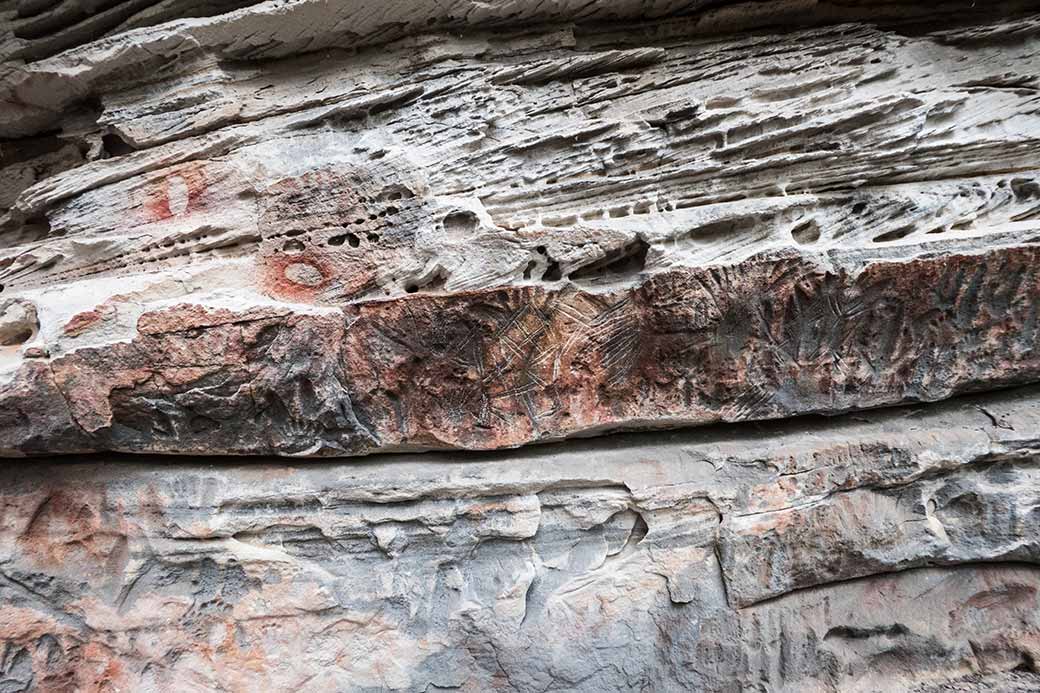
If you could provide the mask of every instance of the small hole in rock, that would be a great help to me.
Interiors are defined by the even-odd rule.
[[[435,272],[423,279],[410,281],[405,284],[404,288],[406,292],[410,294],[418,292],[420,289],[427,292],[436,291],[443,289],[450,276],[447,270],[442,267],[438,267]]]
[[[562,277],[562,272],[559,263],[554,260],[551,260],[541,278],[543,281],[559,281]]]
[[[468,211],[461,211],[449,214],[443,220],[443,225],[445,232],[455,235],[465,235],[471,233],[476,229],[478,222],[476,215]]]
[[[25,220],[24,225],[24,230],[29,231],[34,237],[41,238],[52,235],[52,229],[49,220],[46,216],[35,216]]]
[[[134,147],[128,143],[121,137],[113,132],[102,136],[102,147],[107,156],[110,157],[125,155],[137,151]]]
[[[866,203],[862,202],[858,202],[853,205],[851,210],[853,214],[859,215],[863,213],[867,207]]]
[[[299,253],[303,251],[305,247],[301,241],[297,240],[291,240],[286,242],[283,246],[283,251],[290,254],[295,254]]]
[[[798,225],[791,231],[791,235],[795,242],[801,245],[805,245],[814,243],[820,239],[820,230],[818,225],[815,220],[809,220]]]
[[[1015,178],[1010,181],[1011,188],[1015,196],[1020,200],[1035,197],[1040,197],[1040,184],[1033,180],[1021,178]]]
[[[1023,652],[1021,655],[1022,661],[1012,670],[1014,671],[1032,673],[1034,674],[1039,673],[1037,665],[1033,655],[1027,652]]]
[[[530,279],[534,270],[536,269],[538,264],[536,261],[532,260],[527,265],[523,273],[523,279]]]
[[[13,301],[0,310],[0,346],[17,346],[30,340],[39,328],[39,324],[35,307],[29,304],[17,301]]]
[[[912,225],[905,225],[879,235],[873,238],[873,242],[878,243],[888,242],[902,239],[914,232],[916,228]]]
[[[607,277],[617,277],[628,276],[642,272],[645,268],[646,258],[650,245],[641,239],[637,239],[597,261],[582,267],[570,273],[569,278],[573,280],[580,279],[595,279]]]
[[[403,185],[391,185],[393,186],[388,186],[382,190],[379,196],[381,200],[389,201],[414,198],[416,194]]]
[[[360,244],[360,238],[356,235],[350,232],[334,236],[328,239],[327,243],[331,246],[340,246],[344,244],[344,242],[348,243],[350,247],[358,248]]]
[[[0,346],[13,346],[22,344],[29,340],[32,335],[32,331],[28,329],[22,329],[22,330],[5,335],[0,341]]]

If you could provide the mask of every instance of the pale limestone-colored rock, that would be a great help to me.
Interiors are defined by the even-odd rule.
[[[497,448],[613,430],[770,418],[940,399],[965,390],[1036,379],[1038,175],[1036,17],[1012,2],[978,14],[953,4],[935,11],[925,31],[915,3],[834,7],[782,2],[701,9],[698,4],[558,3],[452,8],[391,3],[373,15],[354,3],[264,3],[124,32],[19,67],[28,81],[54,78],[53,98],[91,95],[98,110],[68,119],[68,131],[46,136],[2,170],[13,188],[0,257],[3,293],[31,303],[40,318],[39,338],[2,364],[0,449],[6,454],[96,450],[341,455],[424,448]],[[635,12],[645,20],[633,31],[593,21]],[[13,76],[3,82],[24,106],[35,91]],[[38,429],[16,412],[43,408],[55,413]],[[10,133],[40,128],[15,108]],[[278,60],[244,60],[241,43],[256,41],[258,56]],[[84,158],[53,158],[74,142]],[[35,152],[45,176],[26,175]],[[358,51],[306,52],[333,45]]]
[[[29,341],[34,336],[38,329],[38,325],[34,305],[19,301],[8,301],[0,307],[0,347],[14,347]]]

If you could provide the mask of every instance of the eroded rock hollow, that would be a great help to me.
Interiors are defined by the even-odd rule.
[[[0,682],[0,691],[708,691],[1040,691],[1040,214],[1040,3],[1023,1],[719,0],[385,0],[0,0],[0,456]]]

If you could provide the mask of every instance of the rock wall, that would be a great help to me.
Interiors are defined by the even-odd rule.
[[[1036,691],[1040,683],[1040,215],[1040,5],[1034,2],[817,1],[325,0],[1,0],[0,19],[0,452],[0,568],[0,693],[28,691],[918,691]]]
[[[817,419],[666,434],[635,434],[468,457],[453,453],[395,456],[364,462],[236,463],[214,460],[80,458],[7,465],[0,486],[0,590],[6,690],[252,691],[257,690],[879,691],[884,690],[1038,690],[1035,663],[1040,655],[1040,464],[1040,389],[1035,388],[825,421]],[[978,687],[940,689],[937,681],[983,673]]]

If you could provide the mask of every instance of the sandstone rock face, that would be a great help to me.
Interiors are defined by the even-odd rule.
[[[832,7],[822,15],[789,3],[764,3],[661,18],[646,8],[527,4],[464,12],[469,31],[424,33],[384,43],[425,16],[393,2],[377,22],[354,3],[303,3],[278,8],[262,6],[131,30],[23,65],[16,60],[72,39],[64,31],[12,44],[2,136],[40,130],[45,109],[64,108],[58,131],[14,140],[4,171],[6,210],[0,265],[3,300],[0,450],[9,455],[97,450],[298,455],[344,455],[433,448],[499,448],[611,430],[771,418],[873,407],[1036,379],[1038,146],[1036,17],[1005,8],[976,16],[959,5],[925,15],[916,5]],[[376,32],[338,39],[356,52],[310,52],[328,39],[308,22],[305,47],[283,40],[287,24],[320,11]],[[23,6],[12,21],[14,36],[45,16]],[[637,12],[642,19],[635,31],[595,20]],[[251,26],[255,52],[240,45],[242,26]],[[860,20],[801,29],[807,21]],[[756,26],[788,22],[782,34]]]
[[[0,457],[0,482],[0,691],[825,691],[1040,691],[1040,205],[1040,9],[1034,1],[588,0],[288,0],[0,0]]]

